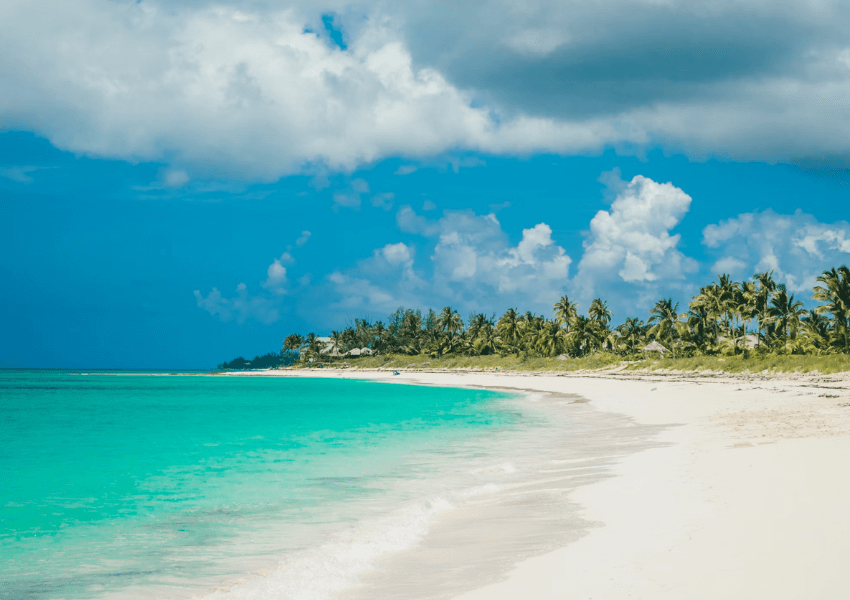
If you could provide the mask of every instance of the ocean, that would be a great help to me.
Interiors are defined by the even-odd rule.
[[[651,431],[622,417],[603,414],[572,398],[499,391],[418,386],[353,380],[276,377],[216,377],[168,374],[37,371],[0,371],[0,600],[47,599],[202,598],[322,600],[337,598],[447,598],[502,576],[517,560],[551,550],[585,534],[595,524],[582,522],[568,495],[575,487],[607,477],[619,457],[648,446]]]

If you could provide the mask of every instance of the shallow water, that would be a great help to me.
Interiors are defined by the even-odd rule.
[[[567,494],[577,486],[606,477],[618,456],[644,448],[653,431],[562,397],[326,379],[159,376],[41,372],[0,372],[0,524],[0,598],[262,598],[293,599],[446,597],[500,577],[517,560],[563,545],[594,526],[580,520]]]

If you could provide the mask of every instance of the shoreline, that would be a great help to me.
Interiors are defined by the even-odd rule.
[[[521,560],[503,579],[457,597],[463,600],[526,598],[843,598],[850,584],[850,515],[846,509],[850,500],[850,378],[841,374],[774,377],[679,374],[566,373],[562,374],[404,371],[396,377],[389,371],[323,369],[228,373],[223,376],[280,376],[364,379],[410,384],[561,393],[581,396],[594,409],[628,416],[641,425],[668,425],[654,440],[664,445],[624,457],[613,469],[614,477],[578,488],[569,497],[581,506],[581,518],[604,524],[582,538],[548,554]]]

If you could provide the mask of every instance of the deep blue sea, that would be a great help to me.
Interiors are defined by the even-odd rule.
[[[521,417],[498,402],[508,394],[463,389],[433,388],[352,380],[26,371],[0,371],[0,600],[55,598],[180,598],[231,593],[234,586],[245,586],[241,597],[327,598],[350,583],[380,556],[420,541],[433,515],[445,508],[445,485],[438,473],[460,448],[484,444],[491,436],[516,428]]]

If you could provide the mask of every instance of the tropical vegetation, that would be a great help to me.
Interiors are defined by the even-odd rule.
[[[584,315],[577,304],[564,295],[553,304],[551,317],[509,309],[498,318],[480,313],[469,314],[465,322],[457,311],[447,306],[439,312],[399,308],[384,322],[357,318],[351,326],[332,332],[329,338],[292,333],[283,342],[283,352],[309,362],[330,362],[344,359],[351,350],[367,348],[376,356],[390,357],[419,356],[443,362],[464,357],[496,357],[520,359],[593,359],[594,363],[604,364],[626,360],[637,361],[663,354],[663,358],[692,359],[698,363],[700,357],[723,357],[745,359],[758,356],[843,355],[850,354],[850,270],[845,266],[824,271],[818,278],[811,297],[818,304],[807,309],[801,300],[774,279],[773,272],[756,273],[750,280],[735,281],[726,274],[700,289],[684,309],[670,298],[658,300],[644,320],[634,315],[613,327],[613,314],[603,299],[593,299]]]

